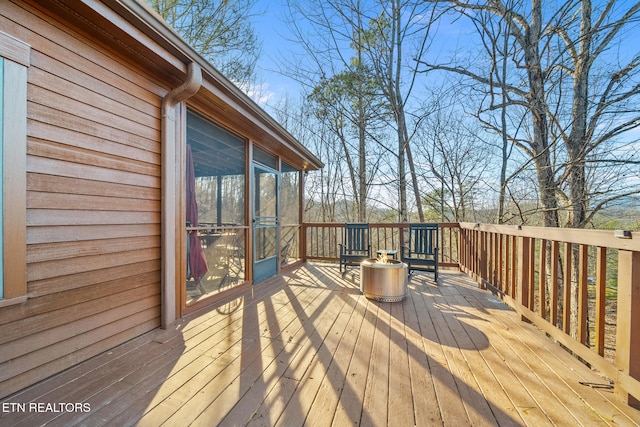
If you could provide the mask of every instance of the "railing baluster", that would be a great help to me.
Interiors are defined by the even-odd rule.
[[[528,282],[529,284],[528,293],[529,291],[528,300],[528,308],[535,311],[535,266],[536,238],[530,238],[529,242],[530,247],[529,252]]]
[[[539,305],[539,312],[542,318],[546,318],[546,265],[547,243],[546,239],[540,239],[539,264],[539,287],[538,291]]]
[[[550,291],[550,323],[557,328],[558,325],[558,302],[559,282],[558,284],[559,276],[559,260],[560,250],[558,241],[553,241],[551,244],[551,252],[550,261],[551,273],[550,278],[551,282]]]
[[[505,270],[504,275],[504,287],[503,291],[504,291],[506,295],[510,295],[511,265],[510,261],[511,245],[511,236],[505,236],[505,258],[504,266]]]
[[[503,270],[502,265],[503,267],[502,250],[502,235],[499,233],[495,233],[495,238],[494,242],[495,246],[494,252],[495,256],[494,268],[495,268],[494,276],[494,280],[496,285],[498,289],[502,290],[502,274]]]
[[[596,297],[595,342],[596,351],[600,356],[604,356],[605,340],[605,325],[606,321],[605,317],[606,313],[606,278],[607,270],[606,265],[607,247],[597,247],[596,264]]]
[[[581,245],[579,246],[578,275],[578,329],[577,333],[578,341],[583,344],[587,344],[587,338],[588,334],[587,329],[588,305],[587,273],[588,261],[588,245]]]
[[[565,242],[564,256],[563,285],[563,330],[566,334],[570,334],[571,328],[570,329],[571,321],[571,289],[572,255],[572,244],[569,242]]]
[[[517,261],[516,240],[516,235],[511,236],[511,248],[512,246],[511,253],[511,285],[510,289],[511,293],[511,297],[515,299],[516,297],[516,288],[517,266]]]

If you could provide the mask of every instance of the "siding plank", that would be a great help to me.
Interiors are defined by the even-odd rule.
[[[31,79],[37,82],[43,94],[48,92],[61,97],[60,99],[70,99],[76,101],[81,105],[91,106],[115,116],[157,130],[160,126],[159,111],[156,107],[151,109],[152,116],[142,112],[116,99],[123,91],[103,83],[99,83],[102,91],[86,88],[68,76],[61,77],[52,73],[52,68],[62,63],[49,59],[46,63],[47,71],[34,66],[31,72]],[[135,102],[135,98],[129,97],[131,99]],[[44,105],[52,105],[48,103]]]
[[[128,133],[152,140],[159,140],[159,122],[157,118],[150,118],[147,125],[141,125],[131,120],[120,117],[109,111],[105,111],[92,105],[86,104],[70,98],[62,96],[48,90],[35,85],[31,85],[28,92],[28,102],[51,107],[70,113],[80,118],[100,123],[106,126],[121,129]],[[155,124],[156,128],[150,127]]]
[[[158,259],[157,248],[151,248],[147,249],[139,249],[107,254],[102,254],[75,258],[62,261],[60,260],[47,261],[31,264],[27,275],[28,281],[33,282],[58,277],[99,270]]]
[[[133,277],[140,272],[154,270],[160,271],[160,260],[158,256],[156,259],[144,262],[116,266],[116,267],[90,271],[64,276],[58,276],[48,279],[30,282],[28,288],[30,298],[34,298],[89,286],[107,283],[114,279]],[[63,298],[63,293],[58,297]]]
[[[28,103],[28,115],[33,124],[29,131],[29,136],[34,138],[49,139],[53,141],[66,143],[70,145],[79,146],[119,155],[123,157],[159,164],[161,147],[158,140],[150,139],[126,132],[121,129],[103,125],[95,121],[78,117],[68,112],[50,106]]]
[[[101,301],[93,301],[94,314],[90,316],[74,318],[72,322],[67,323],[41,331],[26,338],[22,338],[3,344],[3,354],[0,360],[0,382],[28,371],[49,361],[64,356],[73,351],[74,346],[68,345],[75,340],[82,341],[84,335],[93,330],[127,317],[159,307],[159,297],[156,286],[149,286],[146,292],[140,292],[146,289],[139,289],[132,295],[137,298],[132,302],[118,306],[114,306],[109,310],[100,310]],[[21,358],[21,364],[10,363],[12,359],[22,354],[29,354]],[[145,293],[151,294],[145,297]]]
[[[132,172],[120,171],[83,164],[79,164],[69,161],[63,161],[56,159],[32,156],[27,156],[27,172],[35,172],[39,173],[91,180],[143,186],[155,188],[159,188],[161,179],[157,176],[151,176],[139,174]]]
[[[123,225],[89,225],[67,226],[32,227],[27,230],[27,244],[32,244],[62,242],[93,240],[116,238],[148,236],[159,235],[160,232],[158,224],[127,224]]]
[[[151,164],[123,157],[87,150],[82,148],[72,147],[67,145],[38,140],[32,138],[29,144],[28,155],[48,158],[108,169],[134,173],[139,175],[160,176],[160,169],[157,164]]]
[[[0,319],[0,324],[5,324],[36,316],[42,316],[52,312],[54,313],[68,308],[70,301],[77,303],[108,297],[130,291],[140,286],[144,286],[154,282],[159,290],[160,274],[152,262],[137,265],[139,270],[137,274],[104,282],[66,291],[61,297],[55,294],[42,296],[37,298],[31,298],[29,304],[17,305],[3,310],[3,315]]]
[[[148,224],[160,224],[160,213],[144,211],[140,212],[120,211],[88,211],[71,209],[67,210],[41,209],[30,209],[27,213],[27,225],[32,227],[39,226],[74,225],[90,225],[101,224],[105,225]]]
[[[129,199],[140,200],[140,204],[148,200],[156,201],[160,201],[160,188],[155,188],[143,187],[118,183],[108,183],[96,181],[89,181],[76,178],[64,177],[34,173],[29,173],[27,178],[27,188],[30,194],[46,193],[60,193],[64,195],[80,195],[110,197],[115,197],[124,202]],[[159,202],[155,207],[148,210],[157,211],[161,210]],[[42,208],[52,208],[52,205],[48,205],[41,201]],[[117,205],[110,209],[104,210],[117,210]],[[71,204],[72,208],[77,208],[76,204]],[[90,204],[87,209],[91,208]],[[69,204],[65,207],[68,208]]]
[[[4,344],[23,339],[29,340],[31,336],[35,336],[42,332],[49,332],[51,328],[73,322],[88,316],[103,312],[130,302],[132,297],[146,298],[159,295],[160,290],[157,277],[150,276],[134,276],[135,279],[142,279],[146,280],[129,289],[122,289],[117,293],[107,293],[92,299],[84,299],[80,300],[54,311],[44,312],[16,322],[15,323],[19,328],[13,329],[2,335],[0,342]],[[3,355],[0,359],[4,360],[19,357],[15,354],[10,357]],[[119,281],[115,280],[108,284],[118,287]]]

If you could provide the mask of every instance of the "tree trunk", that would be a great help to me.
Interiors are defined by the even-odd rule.
[[[559,223],[557,210],[558,206],[556,195],[557,191],[548,143],[548,133],[547,112],[545,96],[544,78],[542,71],[538,44],[541,36],[542,12],[541,0],[532,0],[531,22],[524,36],[523,47],[530,89],[529,96],[530,109],[533,123],[533,138],[532,145],[539,186],[540,198],[543,211],[543,222],[545,227],[558,227]]]
[[[419,222],[424,223],[425,220],[424,215],[420,191],[417,179],[417,176],[413,159],[410,143],[408,136],[408,132],[404,115],[404,109],[401,107],[402,120],[404,132],[405,147],[408,165],[409,167],[413,190],[417,208],[419,220]]]
[[[592,35],[591,26],[591,0],[582,0],[581,5],[581,19],[579,43],[577,55],[574,59],[573,85],[572,123],[570,135],[565,142],[568,154],[569,184],[569,227],[576,228],[583,228],[587,214],[587,193],[585,173],[585,162],[587,139],[588,79],[589,75],[591,42]],[[578,336],[579,287],[578,278],[579,264],[578,249],[577,244],[574,248],[571,288],[572,303],[571,308],[571,334],[574,338]]]
[[[358,220],[361,222],[367,222],[367,182],[366,159],[366,144],[364,123],[359,126],[359,200]],[[361,114],[360,118],[362,118]],[[362,106],[361,111],[362,113]]]

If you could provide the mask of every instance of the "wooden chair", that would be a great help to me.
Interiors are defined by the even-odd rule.
[[[408,265],[408,274],[410,277],[413,271],[434,272],[434,282],[438,280],[438,232],[439,228],[437,223],[415,223],[409,225],[409,240],[408,247],[404,246],[401,247],[401,260]]]
[[[369,224],[357,223],[348,223],[344,225],[343,243],[339,244],[340,262],[340,271],[342,272],[344,266],[345,272],[347,266],[359,265],[361,261],[366,259],[371,258],[370,229]]]

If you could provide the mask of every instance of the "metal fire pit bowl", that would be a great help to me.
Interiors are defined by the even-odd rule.
[[[383,302],[395,302],[402,301],[406,295],[407,285],[407,265],[397,260],[390,260],[385,264],[376,262],[376,259],[363,260],[360,267],[360,289],[367,298]]]

